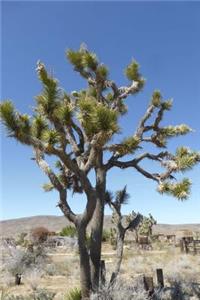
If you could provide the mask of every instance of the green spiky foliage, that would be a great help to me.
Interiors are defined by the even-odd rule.
[[[69,293],[64,296],[64,300],[81,300],[82,296],[81,298],[81,290],[78,288],[73,288],[68,292]]]
[[[127,192],[127,186],[126,186],[121,190],[116,192],[116,194],[115,203],[119,205],[127,204],[128,202],[128,198],[129,200],[130,196]]]
[[[180,171],[186,171],[193,168],[200,160],[200,153],[195,151],[193,151],[190,149],[185,147],[181,147],[177,149],[176,154],[174,160],[177,166],[177,169]]]
[[[166,181],[162,183],[158,186],[158,190],[161,194],[166,193],[175,197],[179,199],[179,200],[183,200],[187,199],[190,193],[191,183],[191,182],[188,178],[184,178],[182,181],[174,183],[172,183],[168,181]]]
[[[128,79],[128,80],[138,82],[138,89],[139,89],[143,88],[145,81],[143,77],[141,75],[139,71],[139,65],[135,60],[131,60],[133,61],[127,66],[125,70],[125,74]]]
[[[49,183],[42,184],[44,185],[42,187],[45,192],[49,192],[53,190],[54,188],[53,183],[52,185],[49,181]]]
[[[161,92],[157,90],[155,90],[152,95],[151,101],[152,103],[155,107],[160,107],[162,99]]]
[[[85,97],[84,99],[80,99],[77,104],[78,107],[80,111],[79,110],[79,115],[78,117],[89,139],[91,139],[95,134],[100,133],[111,134],[111,136],[119,130],[118,123],[118,112],[116,112],[112,110],[104,105],[100,103],[96,103],[96,101],[94,97]]]
[[[127,154],[132,154],[139,148],[140,140],[137,136],[132,136],[134,137],[125,138],[120,144],[116,144],[112,146],[113,147],[109,149],[116,153],[120,156],[123,156]]]
[[[150,213],[148,217],[143,217],[143,219],[139,227],[138,232],[139,235],[151,236],[152,234],[152,229],[153,225],[157,224],[156,220],[154,218]]]

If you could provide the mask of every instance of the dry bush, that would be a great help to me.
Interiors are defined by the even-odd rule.
[[[8,255],[5,257],[2,268],[2,272],[4,276],[3,280],[6,285],[6,282],[11,282],[11,280],[8,275],[15,276],[18,272],[18,274],[22,274],[25,276],[26,273],[36,268],[41,270],[42,268],[43,270],[45,263],[46,265],[47,258],[46,253],[42,247],[36,247],[33,252],[28,251],[23,249],[24,248],[14,248],[10,249]]]
[[[34,268],[33,269],[28,271],[27,273],[26,271],[25,277],[26,275],[26,280],[29,285],[34,292],[38,290],[38,287],[40,283],[41,279],[42,275],[43,277],[44,272],[40,269],[36,267]]]
[[[98,292],[91,295],[90,300],[120,300],[124,299],[129,300],[147,300],[149,299],[147,293],[144,289],[143,283],[142,279],[138,279],[127,283],[128,282],[121,279],[123,278],[118,278],[118,280],[111,287],[107,284],[101,287]]]
[[[38,227],[34,228],[31,232],[31,238],[35,244],[37,244],[44,243],[47,239],[47,238],[50,234],[49,230],[47,228],[43,227]]]

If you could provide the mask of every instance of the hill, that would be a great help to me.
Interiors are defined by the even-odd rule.
[[[8,220],[0,221],[0,231],[2,237],[14,237],[23,232],[28,232],[35,227],[39,226],[43,226],[47,228],[51,231],[59,232],[64,226],[70,225],[70,223],[65,217],[61,216],[50,216],[37,216],[21,218]],[[156,234],[158,233],[165,234],[176,234],[177,231],[181,230],[200,231],[200,224],[180,224],[176,225],[168,224],[158,224],[154,226],[153,232]],[[105,216],[104,226],[108,228],[112,227],[111,216]]]

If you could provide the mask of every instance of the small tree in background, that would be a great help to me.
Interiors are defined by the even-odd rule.
[[[156,221],[150,213],[149,216],[150,217],[144,217],[141,226],[140,226],[138,231],[139,235],[144,235],[150,237],[152,237],[152,233],[153,225],[156,225],[157,223]]]
[[[65,226],[67,227],[62,228],[61,232],[59,234],[60,236],[64,236],[73,237],[77,236],[77,231],[75,227],[69,226]]]
[[[40,244],[46,241],[48,236],[50,233],[48,229],[44,227],[35,227],[31,232],[31,238],[35,244]]]
[[[191,129],[185,124],[173,126],[162,126],[161,122],[165,113],[172,108],[172,100],[164,100],[159,90],[154,91],[147,109],[132,134],[117,143],[113,142],[115,135],[120,134],[119,120],[127,111],[125,101],[128,96],[134,95],[141,91],[144,85],[144,80],[140,72],[138,63],[133,61],[125,68],[125,75],[128,80],[128,86],[119,86],[109,78],[108,68],[98,60],[95,54],[87,50],[85,46],[81,46],[78,51],[68,50],[66,54],[69,61],[87,84],[85,89],[68,93],[59,87],[58,82],[47,70],[43,63],[38,62],[37,67],[38,77],[42,84],[42,91],[36,98],[36,105],[33,116],[17,112],[11,101],[7,100],[1,104],[0,109],[1,119],[8,131],[9,137],[13,137],[23,144],[30,146],[33,150],[35,161],[51,181],[44,186],[45,191],[57,190],[59,194],[58,206],[64,215],[77,227],[80,258],[80,271],[82,295],[83,299],[87,299],[91,290],[99,287],[99,273],[101,254],[101,244],[107,180],[107,173],[114,168],[126,169],[130,168],[147,178],[157,183],[158,190],[161,194],[166,193],[184,201],[188,196],[191,184],[189,179],[185,178],[179,182],[174,180],[174,174],[191,169],[200,159],[200,154],[185,147],[179,147],[174,154],[166,150],[168,139],[189,133]],[[77,215],[73,212],[68,203],[67,193],[70,189],[75,193],[85,193],[87,201],[85,209],[82,215]],[[141,163],[145,160],[149,160],[162,166],[159,173],[154,173],[144,168]],[[86,241],[86,229],[88,224],[93,218],[89,250]],[[46,161],[48,156],[55,157],[55,165],[58,171]],[[145,151],[146,144],[151,144],[156,147],[154,152]],[[95,182],[91,182],[89,175],[93,169],[95,176]]]
[[[129,197],[130,197],[126,190],[126,185],[123,189],[116,192],[115,199],[113,196],[111,192],[107,192],[106,195],[106,203],[109,205],[113,212],[112,215],[112,221],[114,225],[115,223],[116,229],[116,244],[117,256],[117,260],[114,272],[113,272],[111,277],[110,284],[116,283],[115,282],[120,271],[121,264],[123,256],[123,248],[124,244],[125,236],[128,230],[137,230],[141,225],[142,224],[145,217],[139,213],[135,213],[133,210],[131,214],[128,214],[130,215],[124,217],[121,211],[122,205],[127,204]]]

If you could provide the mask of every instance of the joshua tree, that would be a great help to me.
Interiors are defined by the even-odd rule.
[[[144,217],[139,213],[135,213],[133,210],[131,214],[130,214],[124,218],[121,211],[122,205],[126,204],[129,197],[129,195],[126,190],[126,185],[123,189],[116,192],[116,196],[114,200],[112,199],[114,198],[111,192],[108,191],[106,192],[105,203],[109,205],[111,208],[113,212],[112,216],[112,220],[116,227],[116,233],[117,237],[116,240],[117,260],[114,272],[113,272],[111,277],[110,284],[112,284],[115,282],[118,275],[120,271],[121,264],[123,256],[123,248],[125,236],[128,230],[137,230],[141,225],[143,221]]]
[[[152,231],[153,225],[155,225],[157,222],[156,221],[150,213],[149,216],[150,217],[144,217],[143,221],[139,229],[139,234],[141,235],[145,235],[149,237],[153,236],[152,235]]]
[[[166,150],[168,138],[186,134],[192,130],[185,124],[163,127],[161,123],[165,112],[169,111],[172,106],[172,100],[163,100],[160,91],[154,91],[146,111],[140,120],[137,127],[131,136],[124,138],[120,143],[112,143],[114,136],[120,132],[119,123],[119,118],[125,114],[127,110],[125,103],[126,98],[136,94],[142,90],[145,81],[140,73],[138,64],[133,60],[126,68],[125,74],[129,82],[127,86],[119,86],[113,81],[109,79],[108,70],[106,66],[100,63],[95,54],[88,51],[83,45],[78,51],[68,50],[66,54],[68,59],[80,76],[84,78],[87,84],[85,89],[68,93],[59,87],[58,82],[47,70],[43,63],[37,62],[37,73],[43,89],[36,99],[36,106],[32,116],[17,112],[10,100],[2,103],[0,107],[1,119],[8,131],[9,137],[13,137],[23,144],[30,146],[33,150],[35,161],[50,180],[44,187],[47,192],[55,188],[59,194],[58,206],[64,214],[77,227],[80,258],[81,285],[83,300],[89,296],[90,290],[98,287],[101,250],[101,244],[106,188],[106,175],[113,168],[132,169],[157,183],[159,192],[169,194],[181,199],[187,198],[190,190],[190,180],[184,178],[181,182],[175,181],[172,174],[192,168],[200,159],[200,155],[186,147],[179,147],[174,155]],[[69,206],[67,199],[67,193],[70,189],[75,193],[85,193],[87,201],[85,209],[81,216],[76,215]],[[162,170],[156,174],[143,168],[141,164],[145,159],[160,164]],[[92,223],[90,249],[87,248],[86,239],[86,230],[88,223],[93,219]],[[48,156],[55,157],[58,171],[46,161]],[[146,142],[157,147],[153,153],[144,151]],[[92,170],[95,174],[96,182],[91,182],[89,175]]]

